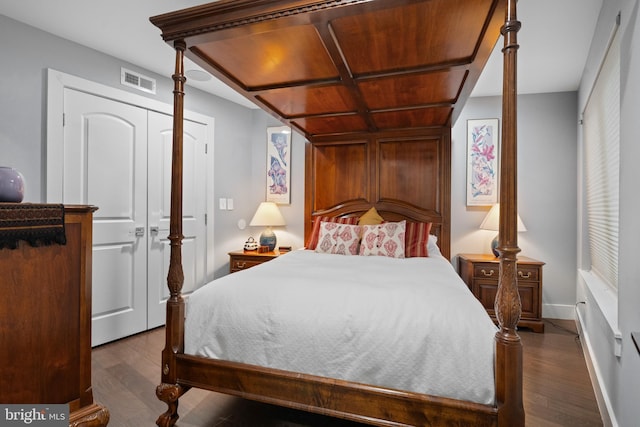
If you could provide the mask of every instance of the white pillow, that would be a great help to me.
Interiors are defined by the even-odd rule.
[[[320,225],[318,242],[316,246],[315,251],[319,253],[323,253],[347,255],[357,255],[359,250],[359,244],[361,227],[357,225],[344,224],[331,222],[326,222],[322,221]]]
[[[434,255],[441,255],[441,253],[439,248],[437,244],[437,236],[430,234],[428,238],[427,249],[430,256],[433,254]]]
[[[360,248],[360,255],[365,256],[384,256],[398,258],[405,258],[405,239],[406,221],[399,222],[388,222],[376,225],[366,225],[362,226],[362,238]]]

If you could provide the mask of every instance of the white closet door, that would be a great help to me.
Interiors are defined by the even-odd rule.
[[[166,316],[165,305],[168,296],[167,279],[170,250],[168,237],[169,231],[171,180],[172,131],[172,116],[149,111],[149,153],[148,180],[149,226],[148,315],[148,328],[164,325]],[[205,218],[207,197],[205,180],[207,163],[206,149],[207,133],[206,125],[185,120],[183,142],[183,232],[182,259],[184,276],[183,295],[187,295],[206,282],[206,227]]]
[[[91,204],[100,208],[94,213],[93,234],[93,260],[92,345],[100,344],[145,330],[147,325],[147,175],[147,110],[105,98],[70,89],[64,89],[65,124],[64,129],[63,202],[67,204]]]

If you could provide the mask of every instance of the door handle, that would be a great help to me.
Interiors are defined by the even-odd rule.
[[[145,233],[145,231],[144,227],[140,226],[139,227],[135,227],[135,236],[138,237],[143,237]]]
[[[167,228],[160,228],[160,226],[155,225],[149,227],[150,234],[153,236],[157,236],[161,234],[162,233],[161,239],[162,238],[167,238],[169,234],[170,230]]]

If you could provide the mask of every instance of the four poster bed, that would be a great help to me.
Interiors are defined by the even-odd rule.
[[[515,0],[275,0],[222,1],[150,18],[176,50],[173,167],[170,238],[171,243],[165,345],[162,355],[162,381],[156,395],[169,406],[156,423],[166,427],[176,424],[179,397],[193,386],[264,402],[380,426],[470,425],[475,426],[523,426],[522,383],[522,349],[516,326],[521,312],[516,279],[516,66],[518,20]],[[188,309],[181,295],[182,133],[185,55],[306,137],[305,236],[309,248],[212,282],[190,297]],[[502,31],[504,39],[504,77],[500,196],[500,280],[496,302],[497,330],[448,263],[450,256],[451,129]],[[402,226],[402,241],[393,247],[407,249],[397,258],[363,250],[368,237],[392,232]],[[341,254],[323,243],[333,225],[362,237]],[[309,336],[314,346],[309,357],[287,365],[275,360],[274,353],[286,350],[285,360],[306,352]],[[241,321],[260,315],[266,306],[281,304],[282,311],[266,314],[252,330]],[[361,342],[372,331],[355,329],[355,324],[374,324],[376,332],[386,328],[392,333]],[[431,235],[414,254],[408,241],[426,233]],[[379,215],[376,225],[357,225],[373,208]],[[281,327],[288,342],[275,341]],[[335,362],[347,358],[355,359],[354,366]],[[375,311],[384,313],[382,321],[372,318]],[[450,389],[453,383],[461,384],[462,392]],[[212,343],[206,335],[216,335],[220,342]],[[418,343],[416,348],[406,349],[405,342]],[[374,355],[369,350],[380,347],[384,353]],[[439,347],[446,356],[431,355]],[[255,298],[252,309],[243,304]],[[381,378],[389,368],[391,379]],[[316,317],[328,310],[329,318]]]

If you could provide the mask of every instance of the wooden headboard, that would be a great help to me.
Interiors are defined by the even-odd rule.
[[[338,216],[358,216],[374,206],[386,221],[406,220],[432,223],[432,234],[436,235],[443,256],[450,259],[450,127],[409,132],[368,133],[347,138],[336,137],[317,140],[307,144],[306,154],[305,217],[305,242],[309,238],[314,217],[319,215]]]

